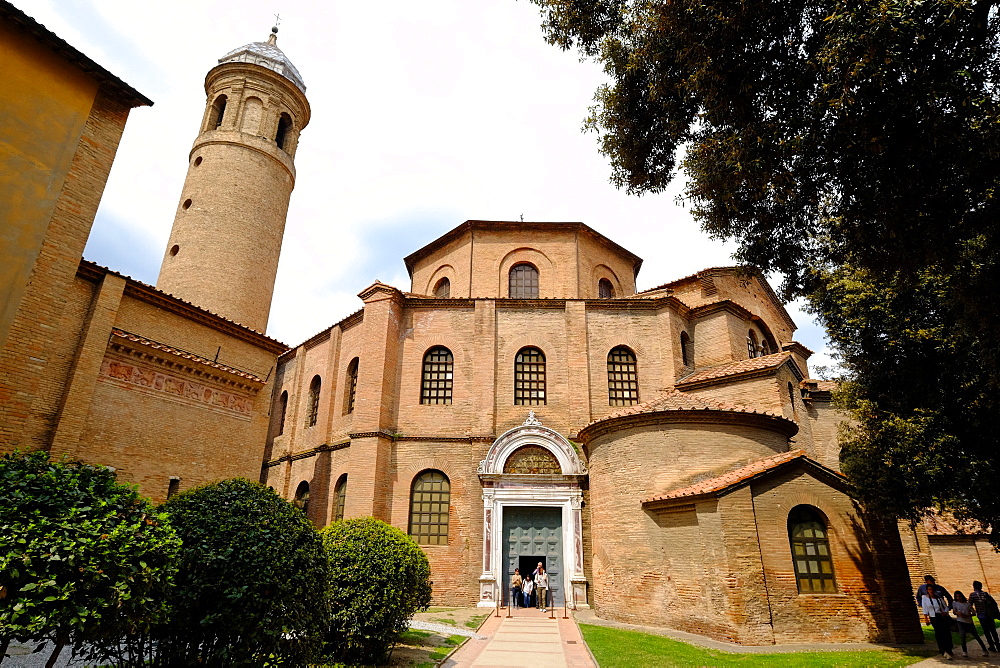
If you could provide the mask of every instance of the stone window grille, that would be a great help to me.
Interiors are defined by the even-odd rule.
[[[598,285],[599,299],[613,299],[615,295],[614,287],[609,279],[601,278]]]
[[[340,521],[344,519],[344,514],[346,502],[346,493],[348,477],[346,473],[341,475],[335,487],[336,506],[333,521]]]
[[[437,298],[450,298],[450,280],[446,277],[439,280],[436,285],[434,291],[434,296]]]
[[[409,534],[419,545],[447,545],[450,501],[450,483],[448,477],[440,471],[429,470],[421,473],[414,480],[411,491]]]
[[[514,405],[546,405],[546,379],[545,356],[538,348],[527,347],[519,351],[515,359],[514,380]]]
[[[311,382],[308,396],[306,416],[306,426],[311,427],[317,425],[319,406],[319,401],[321,386],[321,380],[319,375],[315,375]]]
[[[284,390],[280,396],[278,409],[279,411],[279,417],[277,431],[277,435],[283,435],[287,411],[288,397],[288,392]]]
[[[347,394],[345,404],[345,414],[350,414],[354,411],[358,376],[359,358],[355,357],[348,365],[347,374]]]
[[[830,550],[826,523],[818,511],[811,506],[801,505],[794,508],[788,516],[788,529],[795,574],[799,593],[837,593]]]
[[[749,358],[752,359],[758,357],[759,353],[758,348],[758,343],[756,334],[753,330],[749,330],[747,337],[747,345]]]
[[[309,498],[310,496],[309,485],[307,481],[301,481],[298,486],[295,493],[293,504],[303,512],[308,517]]]
[[[513,266],[510,271],[509,278],[509,297],[515,299],[537,299],[539,296],[539,279],[538,270],[531,264],[524,263]]]
[[[447,348],[439,346],[431,349],[426,353],[423,360],[421,392],[421,404],[451,404],[453,387],[453,355]]]
[[[610,351],[607,357],[609,401],[609,406],[628,406],[637,404],[639,400],[637,372],[637,362],[635,354],[628,347],[618,346]]]

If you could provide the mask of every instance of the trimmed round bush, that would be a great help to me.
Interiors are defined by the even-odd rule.
[[[122,665],[120,639],[147,631],[151,624],[166,618],[165,596],[170,587],[180,543],[170,525],[135,488],[118,483],[113,469],[76,462],[52,462],[44,450],[28,453],[13,453],[0,457],[0,659],[9,639],[54,642],[52,661],[67,643],[79,649],[85,642],[87,653]]]
[[[369,517],[337,522],[322,530],[323,544],[330,563],[329,589],[331,621],[326,650],[330,659],[337,662],[381,665],[386,662],[399,634],[406,630],[414,613],[427,608],[431,599],[430,570],[426,555],[408,535],[384,522]]]
[[[188,490],[167,501],[163,506],[183,543],[176,586],[170,598],[172,611],[170,623],[160,627],[157,634],[157,660],[172,665],[262,665],[286,662],[294,664],[309,663],[315,656],[329,621],[325,592],[329,573],[320,535],[304,514],[269,488],[245,479],[231,479]]]

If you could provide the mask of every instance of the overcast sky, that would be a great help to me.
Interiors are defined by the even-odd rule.
[[[84,257],[154,285],[205,103],[204,76],[223,54],[249,42],[266,40],[277,11],[281,16],[278,44],[303,75],[313,118],[302,134],[295,160],[298,175],[290,206],[268,334],[294,346],[361,307],[357,294],[377,279],[405,290],[411,287],[401,258],[468,219],[584,222],[645,259],[637,282],[640,291],[712,266],[729,265],[732,246],[707,238],[676,198],[684,184],[678,179],[671,193],[632,197],[609,184],[610,167],[597,150],[597,137],[580,130],[602,76],[599,67],[544,43],[537,7],[523,0],[388,0],[380,2],[234,1],[13,0],[15,5],[153,100],[154,107],[132,110]],[[815,352],[812,364],[827,364],[822,331],[792,305],[788,309],[800,327],[796,338]]]

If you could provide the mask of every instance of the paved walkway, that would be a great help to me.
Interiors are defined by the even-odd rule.
[[[490,617],[478,631],[484,640],[470,639],[442,665],[448,668],[492,668],[496,667],[515,668],[597,668],[573,618],[563,619],[561,609],[555,619],[544,613],[534,610],[517,609],[511,617]]]

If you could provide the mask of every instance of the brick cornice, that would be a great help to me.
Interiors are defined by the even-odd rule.
[[[262,468],[268,468],[276,466],[284,462],[295,461],[311,457],[323,452],[329,452],[349,448],[351,444],[351,440],[345,440],[330,444],[324,444],[301,452],[287,454],[275,459],[266,461],[262,464]]]
[[[734,425],[761,428],[780,433],[791,439],[798,431],[798,426],[792,421],[785,418],[768,414],[710,409],[675,410],[639,413],[611,418],[590,424],[578,433],[577,438],[583,443],[588,459],[590,456],[591,442],[599,437],[619,431],[640,427],[669,424],[689,424]]]

